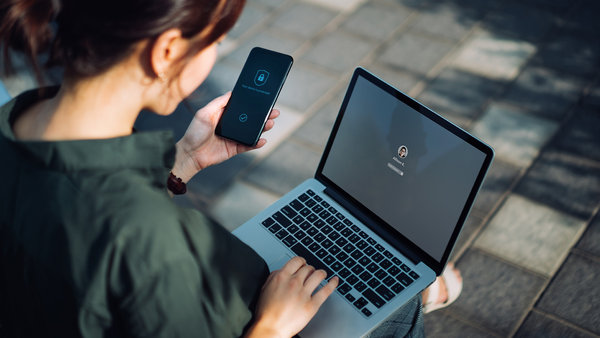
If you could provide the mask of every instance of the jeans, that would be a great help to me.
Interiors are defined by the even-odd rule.
[[[370,338],[376,338],[391,337],[395,338],[404,337],[425,337],[424,328],[424,323],[423,319],[421,295],[419,294],[402,307],[395,311],[390,317],[371,332],[367,337]]]

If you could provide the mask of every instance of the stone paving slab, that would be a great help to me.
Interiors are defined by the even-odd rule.
[[[598,304],[600,304],[600,270],[600,262],[597,258],[593,259],[580,255],[574,254],[569,256],[564,265],[550,284],[535,307],[544,311],[555,315],[592,332],[597,335],[600,335],[600,316],[598,310]]]
[[[477,232],[482,228],[483,224],[484,217],[476,211],[471,211],[465,222],[457,240],[455,246],[451,255],[449,261],[455,261],[459,256],[470,243]]]
[[[587,79],[593,78],[597,74],[600,56],[600,44],[598,44],[598,36],[583,36],[579,34],[574,34],[566,32],[560,32],[553,35],[549,43],[542,48],[534,57],[533,64],[561,71],[567,74],[575,75]]]
[[[377,2],[369,2],[358,9],[346,20],[342,26],[344,30],[363,36],[367,38],[380,41],[387,38],[401,25],[402,25],[409,16],[411,11],[395,6],[394,7]]]
[[[401,91],[405,93],[409,93],[421,79],[417,76],[408,71],[402,71],[390,66],[387,66],[381,63],[375,61],[365,64],[364,68],[375,74],[383,80],[387,82],[394,87]]]
[[[341,100],[333,100],[326,103],[325,106],[320,109],[303,125],[298,129],[294,136],[301,141],[314,146],[317,149],[324,149],[324,148],[329,137],[341,105]]]
[[[421,32],[440,37],[457,42],[467,34],[477,22],[480,17],[479,12],[475,11],[464,13],[469,10],[467,8],[445,3],[441,3],[434,10],[421,12],[414,21],[410,30]]]
[[[534,337],[557,338],[571,337],[574,338],[590,338],[595,336],[588,333],[553,319],[536,311],[532,311],[514,336],[517,337]]]
[[[546,68],[534,67],[527,67],[519,76],[504,98],[504,101],[527,108],[534,114],[546,118],[558,121],[562,120],[579,98],[583,89],[584,84],[579,78],[575,78],[566,74],[561,74]]]
[[[236,182],[229,189],[225,191],[221,199],[214,204],[211,209],[211,216],[231,232],[238,227],[277,200],[278,196],[244,183],[240,182]]]
[[[252,48],[256,47],[256,46],[265,48],[292,55],[305,42],[301,38],[280,34],[276,31],[272,30],[262,31],[251,37],[238,47],[224,59],[225,61],[235,65],[239,65],[240,70]]]
[[[559,268],[569,251],[584,230],[585,222],[559,212],[517,195],[510,195],[502,207],[495,215],[474,243],[473,246],[543,275],[550,277]]]
[[[505,337],[514,330],[533,304],[538,294],[543,288],[545,280],[538,276],[524,271],[485,254],[480,251],[471,249],[462,256],[457,265],[463,278],[463,290],[460,297],[454,303],[442,311],[464,319]]]
[[[244,179],[258,186],[263,187],[276,194],[283,195],[305,180],[314,176],[321,154],[317,152],[292,142],[286,142],[280,146],[262,162],[245,175]]]
[[[482,214],[486,215],[499,203],[501,198],[508,190],[522,170],[516,166],[496,158],[493,162],[487,174],[482,187],[475,200],[473,209]]]
[[[536,50],[535,45],[527,42],[499,36],[486,32],[479,32],[470,37],[469,41],[465,42],[452,62],[452,66],[492,79],[508,81],[514,79],[527,60]]]
[[[337,14],[334,10],[328,9],[321,6],[306,3],[299,1],[295,1],[293,6],[280,14],[272,23],[272,27],[307,39],[313,37],[327,25]]]
[[[542,3],[533,5],[520,2],[510,3],[512,2],[505,2],[493,11],[489,12],[482,22],[482,28],[496,32],[496,33],[521,40],[533,42],[539,42],[554,28],[558,25],[559,19],[559,15],[549,9],[543,7]]]
[[[324,72],[320,72],[300,61],[294,63],[278,99],[278,103],[303,113],[328,91],[332,89],[337,82],[337,78]]]
[[[474,119],[482,113],[484,105],[497,96],[506,84],[502,81],[491,80],[481,76],[454,68],[447,68],[442,71],[438,77],[434,79],[419,97],[419,100],[435,111],[443,115],[447,113],[454,115],[458,115],[469,120]]]
[[[490,337],[489,332],[475,327],[454,318],[442,311],[434,311],[424,316],[425,337],[463,338],[468,337]]]
[[[576,246],[577,248],[588,252],[589,254],[594,255],[600,258],[600,245],[597,244],[600,243],[600,214],[597,214],[594,220],[590,224],[587,228],[585,233],[582,236],[579,242]]]
[[[261,23],[263,18],[267,15],[270,9],[261,6],[257,6],[252,3],[248,3],[244,8],[240,17],[231,31],[226,35],[230,38],[236,39],[242,36],[255,27]]]
[[[472,130],[473,134],[488,143],[492,146],[498,158],[518,166],[526,167],[530,165],[539,153],[540,149],[556,131],[559,125],[555,122],[524,114],[509,107],[494,104],[488,109],[474,126]]]
[[[408,71],[423,75],[433,68],[444,56],[450,52],[453,46],[450,42],[438,40],[432,38],[411,33],[406,33],[393,40],[393,42],[384,50],[382,54],[377,60],[382,63],[388,64]]]
[[[361,4],[367,0],[303,0],[305,1],[329,8],[333,10],[341,11],[345,12],[354,10]]]
[[[362,59],[374,49],[375,45],[374,41],[357,37],[341,30],[337,30],[324,36],[316,41],[314,45],[302,58],[305,60],[329,69],[338,73],[343,73],[348,72],[357,67]]]

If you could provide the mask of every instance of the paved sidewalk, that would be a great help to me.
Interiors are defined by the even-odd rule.
[[[490,1],[466,0],[249,0],[241,19],[222,45],[220,58],[208,80],[188,100],[192,111],[232,88],[250,48],[257,45],[292,54],[296,60],[277,105],[282,112],[274,130],[266,134],[270,144],[263,149],[239,156],[227,162],[205,170],[189,183],[189,193],[177,202],[203,210],[232,230],[314,173],[354,67],[363,66],[493,146],[497,156],[452,255],[464,278],[464,292],[452,306],[425,316],[426,333],[432,337],[498,336],[589,337],[600,335],[600,117],[600,2],[592,0],[520,0]],[[174,115],[164,118],[143,114],[138,121],[139,130],[170,127],[181,136],[193,114],[183,105]],[[12,96],[31,83],[18,77],[3,80]]]

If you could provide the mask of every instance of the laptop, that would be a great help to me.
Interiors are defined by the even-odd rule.
[[[304,257],[309,264],[327,271],[329,279],[336,274],[340,279],[340,284],[309,324],[300,333],[300,337],[360,337],[369,333],[399,308],[431,284],[443,270],[493,158],[492,148],[421,104],[391,86],[363,68],[357,68],[353,74],[338,115],[314,177],[305,181],[232,232],[263,257],[272,271],[280,268],[291,258],[297,255]]]

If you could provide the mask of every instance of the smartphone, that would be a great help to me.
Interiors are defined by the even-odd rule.
[[[251,51],[245,63],[236,83],[231,96],[216,127],[215,132],[218,135],[245,145],[252,146],[256,145],[264,128],[265,124],[285,81],[293,63],[293,58],[289,55],[258,47],[254,47]]]

